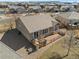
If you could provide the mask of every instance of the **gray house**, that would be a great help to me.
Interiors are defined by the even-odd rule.
[[[57,30],[59,27],[58,22],[53,18],[49,15],[45,14],[36,14],[38,15],[33,15],[21,17],[20,18],[16,20],[16,27],[25,37],[26,38],[30,41],[34,40],[35,39],[39,39],[37,40],[41,39],[41,36],[45,36],[45,37],[49,35],[53,34],[53,32]]]
[[[56,20],[60,22],[62,24],[63,24],[68,27],[68,26],[71,27],[75,28],[79,28],[79,13],[75,12],[67,12],[65,13],[59,13],[61,14],[57,15]]]
[[[12,5],[12,6],[9,5],[8,7],[10,12],[13,13],[25,13],[26,11],[26,9],[22,6],[16,6]]]
[[[39,6],[41,5],[36,5],[38,6],[29,6],[28,8],[28,12],[34,12],[38,13],[43,11],[41,7]]]

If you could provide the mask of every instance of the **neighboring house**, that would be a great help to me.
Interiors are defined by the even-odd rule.
[[[45,14],[36,14],[38,15],[34,15],[21,17],[17,20],[16,21],[16,27],[25,37],[26,38],[30,41],[34,40],[35,39],[41,39],[41,36],[47,36],[53,34],[53,32],[57,30],[59,27],[58,22],[53,18],[49,15]]]
[[[68,27],[79,28],[79,13],[75,12],[67,12],[65,13],[59,13],[61,14],[57,15],[56,20],[60,22],[62,24]]]
[[[68,12],[69,11],[76,11],[76,8],[75,10],[74,5],[70,5],[64,4],[65,5],[61,5],[60,11]]]
[[[79,11],[77,10],[78,4],[78,3],[72,3],[74,7],[75,11]]]
[[[39,13],[37,12],[42,12],[42,8],[38,5],[36,6],[29,6],[28,9],[29,12],[34,12]]]
[[[29,5],[27,4],[25,4],[24,7],[26,10],[28,9]]]
[[[56,5],[49,5],[51,6],[47,5],[45,7],[45,11],[48,12],[58,12],[59,10],[58,6]]]
[[[55,6],[53,7],[54,11],[55,12],[59,12],[60,10],[61,9],[57,6]]]
[[[5,14],[9,12],[9,9],[7,8],[0,8],[0,14]]]
[[[0,3],[0,8],[8,8],[8,4],[4,3]]]
[[[74,6],[76,9],[78,13],[79,11],[79,4]]]
[[[22,57],[16,53],[16,52],[6,45],[4,43],[0,42],[0,59],[22,59]]]
[[[0,3],[0,14],[5,14],[7,12],[8,8],[8,4],[4,3]]]
[[[0,14],[5,14],[8,10],[8,4],[6,3],[0,3]]]
[[[77,10],[75,9],[73,4],[70,8],[71,13],[72,12]]]
[[[68,12],[70,8],[68,7],[70,6],[61,6],[60,11],[64,12]]]
[[[60,8],[61,13],[62,12],[66,12],[71,11],[76,11],[76,8],[75,10],[74,5],[75,5],[77,4],[67,3],[59,3],[58,5],[62,6]]]
[[[5,14],[6,10],[1,8],[0,9],[0,14]]]
[[[8,6],[9,9],[11,13],[25,13],[26,11],[26,9],[22,6]]]
[[[50,10],[53,9],[53,6],[51,6],[45,5],[44,11],[48,12],[52,11]]]

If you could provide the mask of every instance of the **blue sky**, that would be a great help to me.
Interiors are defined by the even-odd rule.
[[[0,0],[1,1],[15,1],[13,2],[22,1],[56,1],[67,2],[79,2],[79,0]]]

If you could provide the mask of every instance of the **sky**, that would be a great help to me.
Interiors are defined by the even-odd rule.
[[[56,1],[67,2],[79,2],[79,0],[0,0],[1,1],[6,1],[4,2],[8,1],[12,2],[10,1],[15,2],[21,1],[21,2],[25,1],[29,2],[27,1]]]

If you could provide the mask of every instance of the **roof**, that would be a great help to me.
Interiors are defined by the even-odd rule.
[[[59,20],[62,19],[62,21],[65,20],[65,23],[67,22],[67,23],[75,23],[76,22],[79,23],[79,13],[76,12],[65,12],[65,13],[60,13],[56,18],[58,18]],[[59,19],[59,18],[61,18]],[[63,19],[62,18],[63,18]]]
[[[0,44],[0,59],[23,59],[11,49],[3,43],[1,41]]]
[[[34,32],[45,29],[51,27],[57,23],[55,19],[54,19],[49,15],[45,14],[42,14],[38,15],[30,16],[20,17],[20,18],[23,23],[30,33]]]
[[[79,19],[79,13],[75,12],[72,12],[70,16],[69,15],[69,19]]]
[[[64,12],[66,13],[61,13],[58,15],[64,18],[73,20],[74,19],[79,19],[79,13],[75,12]]]
[[[15,10],[20,8],[21,9],[26,9],[22,6],[15,6],[11,5],[13,6],[8,5],[9,8],[11,9],[15,9]]]
[[[41,9],[41,7],[39,6],[29,6],[29,8],[37,9]]]

